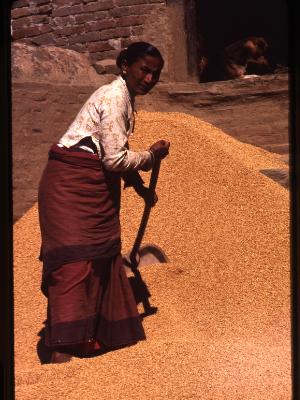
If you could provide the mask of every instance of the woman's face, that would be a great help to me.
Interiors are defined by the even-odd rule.
[[[123,74],[125,78],[127,86],[129,91],[132,96],[139,95],[144,95],[148,93],[155,85],[158,82],[163,64],[160,58],[147,55],[139,59],[129,66],[125,63],[122,68]]]

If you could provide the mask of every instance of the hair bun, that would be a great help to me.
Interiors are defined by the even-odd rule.
[[[121,51],[118,56],[116,60],[116,64],[121,70],[122,65],[127,58],[127,49],[129,48],[126,48],[122,50]]]

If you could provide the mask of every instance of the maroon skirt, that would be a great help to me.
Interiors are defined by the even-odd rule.
[[[42,239],[41,258],[43,262],[42,283],[42,291],[48,298],[48,313],[45,331],[46,344],[50,346],[76,344],[96,340],[109,346],[116,346],[133,343],[146,338],[131,287],[122,264],[119,214],[120,204],[120,174],[105,171],[97,155],[90,153],[71,150],[53,145],[50,150],[48,162],[40,181],[38,201],[40,226]]]

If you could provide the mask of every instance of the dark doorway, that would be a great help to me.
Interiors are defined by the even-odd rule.
[[[188,71],[191,76],[197,73],[196,63],[203,54],[214,54],[221,51],[227,46],[239,40],[249,36],[261,36],[265,38],[269,45],[267,56],[270,63],[274,68],[288,65],[288,12],[286,0],[254,0],[246,3],[241,1],[231,0],[222,1],[218,0],[187,0],[185,7],[187,37],[188,59]]]

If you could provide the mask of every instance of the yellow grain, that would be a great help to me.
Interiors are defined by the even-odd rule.
[[[132,149],[143,150],[162,137],[171,142],[170,154],[162,163],[157,189],[159,203],[152,209],[143,244],[151,242],[161,246],[170,258],[170,264],[146,266],[140,271],[151,292],[150,303],[158,308],[158,313],[144,319],[147,340],[137,345],[91,359],[73,359],[71,363],[60,365],[40,365],[36,352],[39,331],[46,316],[46,301],[40,291],[41,265],[38,260],[40,238],[36,204],[14,225],[15,326],[16,399],[128,399],[132,400],[157,399],[220,399],[275,400],[290,398],[290,298],[289,263],[289,195],[286,189],[260,173],[260,169],[284,168],[285,164],[276,156],[256,147],[238,142],[215,127],[194,117],[179,113],[157,113],[139,112],[135,131],[130,143]],[[123,252],[130,250],[140,222],[143,204],[130,188],[123,191],[121,216]],[[150,173],[142,173],[145,181],[149,181]]]

